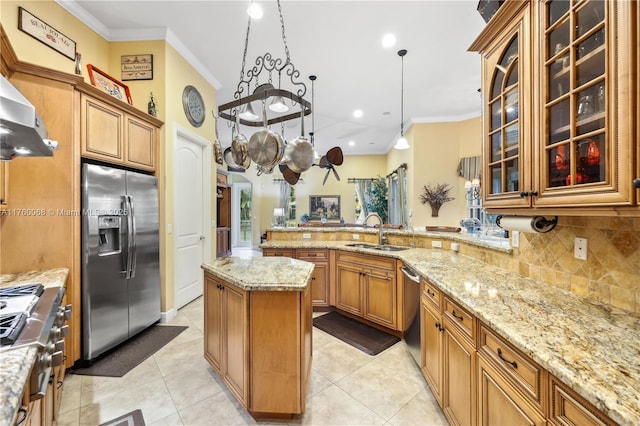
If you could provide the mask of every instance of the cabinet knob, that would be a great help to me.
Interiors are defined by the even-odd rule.
[[[640,176],[639,178],[635,178],[633,181],[633,185],[636,189],[640,189]]]

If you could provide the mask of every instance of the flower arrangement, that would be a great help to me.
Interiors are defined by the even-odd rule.
[[[422,194],[420,196],[421,204],[429,204],[432,210],[432,217],[438,217],[438,213],[441,206],[446,202],[454,200],[455,198],[449,196],[449,193],[453,187],[445,183],[440,183],[433,186],[430,184],[424,186]]]

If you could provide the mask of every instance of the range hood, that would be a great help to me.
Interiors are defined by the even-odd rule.
[[[9,161],[18,156],[31,157],[53,156],[52,150],[57,149],[58,142],[49,140],[45,126],[34,107],[5,77],[0,75],[0,161]]]

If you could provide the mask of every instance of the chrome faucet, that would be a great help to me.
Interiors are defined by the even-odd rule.
[[[369,217],[375,217],[378,219],[380,227],[379,230],[379,245],[383,245],[386,241],[386,237],[384,237],[383,232],[383,223],[381,218],[378,213],[374,212],[371,213],[370,213],[365,217],[364,224],[367,225]]]

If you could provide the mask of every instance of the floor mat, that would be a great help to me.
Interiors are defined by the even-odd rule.
[[[138,409],[110,421],[100,424],[100,426],[145,426],[144,419],[141,410]]]
[[[376,355],[400,341],[400,338],[387,333],[342,315],[337,312],[330,312],[330,313],[313,318],[313,325],[319,329],[357,348],[370,355]]]
[[[71,370],[71,374],[98,376],[121,377],[152,355],[177,336],[183,331],[189,327],[185,326],[174,326],[156,325],[150,327],[134,337],[99,357],[88,366],[80,366]]]

